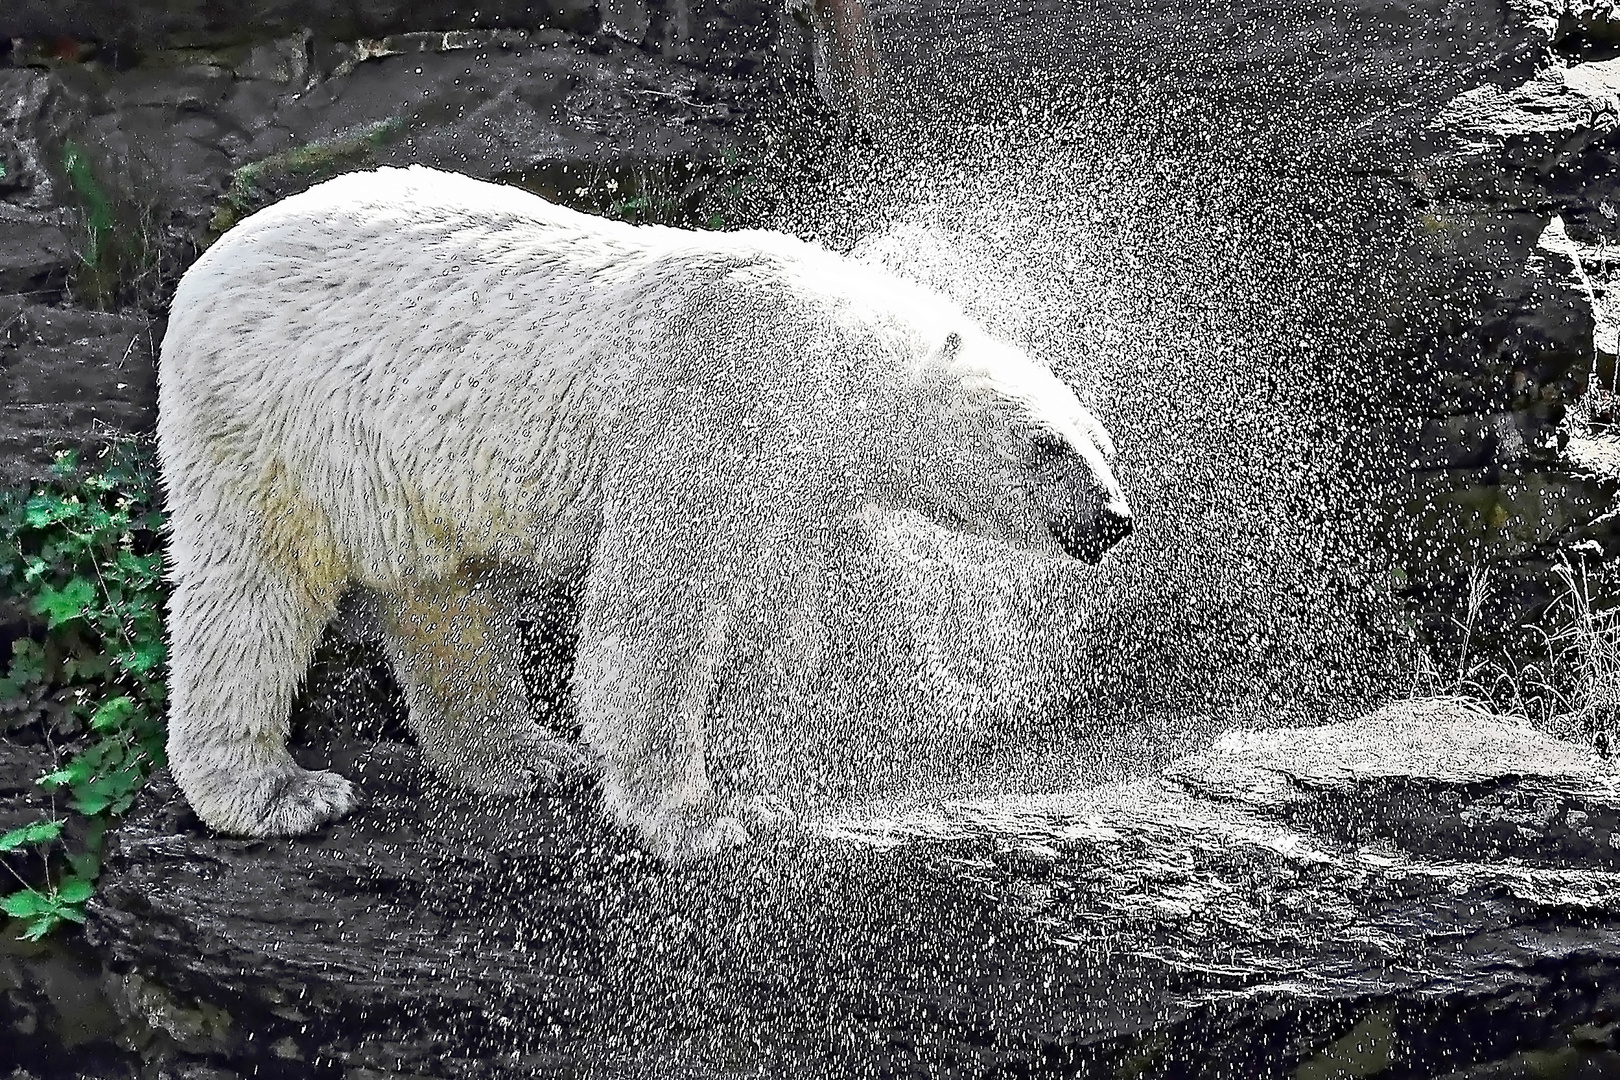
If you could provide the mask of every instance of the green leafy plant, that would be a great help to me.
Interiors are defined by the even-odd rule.
[[[86,264],[94,266],[99,264],[108,245],[114,228],[114,216],[111,203],[84,151],[72,141],[67,141],[63,150],[63,168],[73,189],[84,205],[87,246],[81,257]]]
[[[59,875],[51,886],[43,890],[24,883],[24,887],[0,898],[0,911],[24,924],[22,938],[37,941],[63,922],[83,923],[83,905],[93,893],[95,877],[99,871],[99,858],[93,851],[68,854],[67,859],[71,872]],[[58,840],[65,823],[57,819],[36,822],[0,835],[0,855],[32,847],[42,847]]]
[[[51,480],[25,493],[0,494],[0,600],[8,600],[28,618],[29,632],[10,642],[10,657],[0,669],[0,716],[11,716],[8,727],[34,726],[54,749],[55,767],[38,780],[52,795],[52,817],[0,835],[0,857],[29,851],[38,856],[38,875],[24,874],[6,862],[21,888],[0,899],[0,910],[24,923],[24,936],[38,938],[65,921],[79,921],[99,868],[100,839],[108,821],[127,811],[149,772],[163,763],[164,645],[161,620],[163,589],[159,535],[163,517],[154,504],[154,472],[148,448],[131,441],[111,448],[98,471],[83,470],[71,452],[58,458]],[[56,816],[58,799],[78,816],[72,821]]]
[[[209,232],[216,239],[238,222],[274,200],[318,182],[371,163],[378,152],[399,137],[405,131],[405,121],[399,117],[391,117],[358,128],[341,135],[304,144],[245,165],[236,170],[210,221]]]
[[[91,158],[82,146],[68,139],[63,145],[60,164],[76,201],[85,236],[68,283],[76,301],[87,306],[108,309],[127,303],[149,306],[162,288],[163,256],[156,204],[139,205],[130,196],[114,197]]]

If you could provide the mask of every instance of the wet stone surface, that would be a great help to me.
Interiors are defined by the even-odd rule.
[[[1620,776],[1604,758],[1521,725],[1444,705],[1388,711],[1353,723],[1230,735],[1157,777],[1067,794],[1011,797],[893,815],[851,814],[804,823],[711,864],[665,869],[599,822],[593,796],[477,803],[441,790],[421,775],[414,750],[397,744],[305,747],[308,761],[332,761],[360,780],[369,808],[309,840],[246,843],[205,836],[168,783],[155,784],[115,839],[89,929],[116,997],[134,994],[171,1049],[246,1073],[363,1076],[367,1069],[427,1076],[918,1075],[1437,1076],[1495,1061],[1500,1076],[1525,1052],[1601,1056],[1620,1019]]]

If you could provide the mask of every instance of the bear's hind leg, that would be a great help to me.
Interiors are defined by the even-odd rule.
[[[254,556],[250,543],[189,544],[180,527],[176,529],[175,586],[169,603],[170,701],[167,753],[172,773],[193,809],[207,825],[222,832],[248,836],[298,835],[347,814],[356,803],[350,782],[333,772],[304,770],[286,751],[292,698],[307,669],[314,646],[332,611],[332,599]],[[186,551],[228,552],[223,558],[186,557]]]
[[[588,759],[578,748],[547,733],[530,714],[522,674],[521,638],[511,607],[487,574],[468,581],[451,577],[419,586],[411,595],[385,597],[383,620],[384,642],[407,703],[409,718],[425,760],[445,779],[463,788],[486,794],[519,794],[560,785],[566,778],[586,770]]]

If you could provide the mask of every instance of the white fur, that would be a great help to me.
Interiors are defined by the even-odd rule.
[[[516,189],[414,167],[343,176],[246,219],[189,270],[176,294],[160,363],[159,442],[172,519],[170,763],[190,803],[211,827],[248,836],[301,833],[350,810],[354,795],[341,776],[301,771],[285,751],[289,703],[341,592],[361,584],[381,599],[387,640],[425,756],[449,776],[480,790],[519,791],[581,764],[582,752],[545,735],[524,712],[506,572],[583,576],[576,692],[590,755],[600,759],[607,808],[669,856],[712,850],[745,834],[722,810],[707,773],[706,712],[719,663],[745,633],[743,599],[762,564],[824,556],[850,520],[873,507],[899,509],[1037,550],[1057,552],[1037,509],[1070,499],[1125,507],[1108,467],[1108,435],[1049,371],[984,334],[947,300],[789,237],[759,232],[716,234],[620,224],[574,213]],[[1035,428],[1057,433],[1077,450],[1073,475],[1032,499],[1019,441]]]

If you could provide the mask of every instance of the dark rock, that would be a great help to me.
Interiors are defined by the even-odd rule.
[[[0,1076],[9,1076],[12,1069],[29,1069],[29,1075],[56,1077],[71,1069],[73,1075],[88,1078],[132,1076],[118,1042],[120,1021],[102,995],[97,965],[90,958],[55,940],[41,943],[24,942],[7,933],[0,936]]]
[[[1433,313],[1410,323],[1417,356],[1401,457],[1415,469],[1447,469],[1446,479],[1420,478],[1396,518],[1396,560],[1416,570],[1414,598],[1425,625],[1457,624],[1457,604],[1475,593],[1465,580],[1484,565],[1499,584],[1479,622],[1509,629],[1548,620],[1570,589],[1558,570],[1581,545],[1613,546],[1602,524],[1614,503],[1615,487],[1563,456],[1572,426],[1568,409],[1613,375],[1615,319],[1607,299],[1614,274],[1605,255],[1614,217],[1612,132],[1620,122],[1620,62],[1600,44],[1610,38],[1608,14],[1585,3],[1566,6],[1530,4],[1516,9],[1545,35],[1549,47],[1535,76],[1517,85],[1488,82],[1459,95],[1434,117],[1412,167],[1416,226],[1407,264],[1423,287],[1404,296]],[[1539,659],[1544,638],[1529,632],[1522,661]],[[1460,468],[1483,468],[1476,479],[1458,485]],[[1570,67],[1553,54],[1589,58]],[[1583,403],[1574,421],[1577,430],[1591,408]]]
[[[0,292],[48,295],[62,291],[77,256],[73,237],[66,224],[33,217],[10,217],[0,208]]]
[[[0,69],[0,165],[5,169],[0,178],[0,197],[6,206],[24,211],[38,212],[51,209],[60,202],[59,184],[48,164],[51,149],[43,140],[50,128],[62,120],[61,106],[51,79],[41,72]]]
[[[1613,55],[1620,50],[1620,22],[1614,9],[1606,0],[1514,0],[1511,8],[1526,24],[1544,36],[1546,45],[1560,56],[1569,59],[1595,59],[1602,55]]]
[[[620,42],[597,52],[584,52],[558,36],[484,37],[469,35],[446,44],[442,34],[430,39],[387,39],[364,60],[341,63],[335,76],[283,105],[245,153],[249,161],[386,123],[399,130],[375,155],[376,164],[427,164],[482,176],[519,178],[547,170],[577,169],[582,178],[593,170],[714,157],[740,117],[746,86],[646,57]]]
[[[156,392],[154,358],[162,327],[145,317],[46,306],[18,297],[0,297],[0,397],[8,402],[0,432],[0,485],[17,486],[46,476],[56,448],[94,447],[119,433],[150,431],[155,421]]]
[[[36,783],[37,779],[55,767],[55,756],[46,745],[26,745],[6,738],[4,713],[0,713],[0,834],[25,825],[58,816],[50,793]],[[0,896],[10,892],[18,880],[34,880],[38,874],[37,860],[29,853],[11,852],[0,855]],[[9,702],[5,705],[14,707],[22,703]]]
[[[633,45],[638,45],[645,40],[651,25],[651,13],[645,0],[599,0],[598,6],[604,31],[614,35]]]
[[[1552,1043],[1580,1026],[1620,1022],[1619,779],[1609,762],[1514,722],[1440,705],[1397,709],[1348,725],[1234,734],[1157,778],[1067,794],[1011,797],[874,818],[858,812],[814,821],[707,864],[671,869],[649,861],[599,821],[590,800],[476,801],[441,791],[417,775],[412,753],[380,747],[351,756],[371,804],[357,816],[303,841],[245,842],[205,837],[169,785],[156,783],[114,840],[91,938],[170,1035],[243,1072],[295,1060],[428,1076],[515,1076],[567,1066],[577,1075],[710,1075],[733,1071],[804,1075],[935,1075],[950,1069],[1104,1075],[1135,1067],[1184,1076],[1282,1076],[1373,1060],[1404,1075],[1436,1075]]]
[[[1569,67],[1555,66],[1543,70],[1534,79],[1510,90],[1488,85],[1459,96],[1438,116],[1433,129],[1452,145],[1422,165],[1419,181],[1431,198],[1454,192],[1471,199],[1487,199],[1504,209],[1539,210],[1549,205],[1549,194],[1570,183],[1566,168],[1596,145],[1606,143],[1609,134],[1620,122],[1620,61],[1605,61]],[[1596,179],[1602,174],[1586,173],[1580,179]]]
[[[42,141],[45,130],[62,118],[62,110],[48,78],[31,72],[0,70],[0,293],[35,293],[45,297],[63,290],[84,238],[78,221],[65,204],[63,187],[48,164],[60,149]]]
[[[593,17],[598,5],[591,0],[493,0],[438,0],[430,4],[385,0],[333,5],[314,0],[283,0],[226,8],[195,1],[158,3],[147,0],[68,0],[64,3],[15,0],[0,18],[0,37],[44,39],[60,54],[65,39],[147,50],[179,45],[233,45],[306,29],[327,40],[353,40],[413,32],[458,32],[495,29],[594,32],[603,24],[616,35],[638,25],[642,33],[630,40],[642,44],[651,25],[670,27],[656,41],[664,55],[699,65],[726,65],[740,53],[765,53],[782,40],[781,23],[786,16],[780,7],[763,0],[673,0],[652,4],[636,0],[641,12],[625,21],[626,0],[604,6],[599,24]]]
[[[36,784],[37,778],[52,769],[55,757],[45,745],[27,745],[7,740],[0,742],[0,833],[32,820],[45,816],[50,804],[48,793]]]

